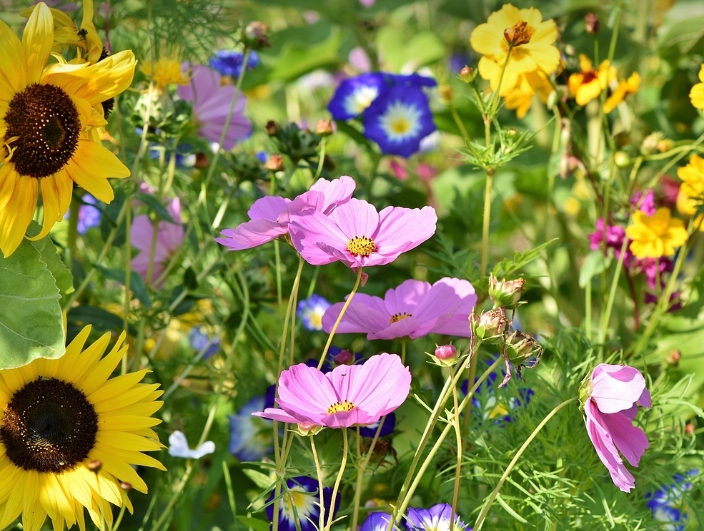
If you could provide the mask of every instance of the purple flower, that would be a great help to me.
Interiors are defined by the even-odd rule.
[[[640,204],[639,210],[643,212],[649,216],[653,216],[656,212],[655,197],[652,189],[649,189],[645,194],[642,192],[636,192],[631,199],[631,205],[635,208]]]
[[[275,386],[270,386],[271,392],[264,396],[256,396],[249,401],[234,415],[229,415],[230,438],[229,447],[230,453],[242,461],[255,461],[273,453],[273,439],[272,424],[269,420],[251,415],[258,411],[274,406],[274,394]]]
[[[319,331],[323,329],[322,324],[322,319],[325,312],[332,304],[323,297],[316,294],[312,294],[309,298],[299,301],[297,308],[297,314],[306,329],[310,331]]]
[[[468,281],[454,278],[443,278],[434,284],[410,279],[405,281],[396,288],[389,289],[386,293],[384,299],[360,293],[354,296],[337,330],[338,333],[366,333],[369,340],[378,339],[394,339],[408,336],[413,339],[433,333],[465,337],[471,336],[468,320],[477,300],[474,288]],[[341,302],[334,305],[325,313],[322,323],[324,330],[329,333],[338,317],[344,304]]]
[[[204,327],[193,326],[189,332],[189,341],[191,346],[196,352],[200,352],[207,344],[210,339],[205,331]],[[216,337],[210,344],[204,353],[202,358],[207,360],[215,354],[220,351],[221,346],[220,339]]]
[[[241,250],[259,246],[289,233],[290,216],[294,213],[298,213],[312,209],[320,211],[323,216],[327,215],[337,207],[350,199],[355,187],[355,182],[351,177],[343,176],[330,182],[321,178],[312,186],[310,190],[293,200],[277,196],[269,196],[256,200],[248,212],[251,221],[243,223],[234,229],[226,229],[221,232],[221,237],[214,240],[231,250]]]
[[[388,513],[382,512],[373,512],[369,514],[360,528],[359,531],[388,531],[391,517]],[[391,531],[400,531],[399,527],[394,524]]]
[[[375,72],[371,72],[343,80],[337,88],[333,96],[328,105],[328,109],[332,116],[336,120],[349,120],[355,118],[363,113],[371,104],[387,87],[387,83],[383,73]]]
[[[454,522],[451,522],[452,508],[450,504],[438,504],[428,509],[422,509],[408,508],[406,525],[410,531],[471,531],[471,528],[468,529],[468,525],[461,521],[459,515],[455,514]]]
[[[296,521],[298,520],[300,527],[300,531],[316,531],[319,522],[320,508],[320,494],[318,490],[319,485],[318,480],[305,476],[297,476],[286,481],[286,486],[282,490],[282,502],[279,508],[279,524],[278,528],[282,531],[297,531]],[[328,487],[323,487],[323,500],[326,522],[329,515],[332,495],[332,489]],[[274,512],[274,492],[273,490],[266,503],[266,513],[269,520],[273,522]],[[333,518],[339,508],[340,496],[336,496],[335,505],[333,509]]]
[[[231,77],[237,79],[240,75],[244,59],[244,55],[241,51],[231,50],[218,50],[214,57],[210,59],[210,67],[216,70],[222,75]],[[257,67],[261,62],[259,56],[256,51],[250,51],[247,63],[247,70],[251,70]]]
[[[647,504],[651,511],[655,521],[671,524],[675,524],[663,528],[679,531],[683,530],[688,522],[689,516],[682,502],[683,493],[692,489],[692,483],[688,480],[687,476],[693,476],[698,474],[698,470],[694,469],[689,471],[684,474],[675,474],[673,478],[674,482],[669,485],[664,486],[653,493],[648,493],[644,496],[648,502]]]
[[[234,85],[222,85],[220,73],[204,65],[193,65],[192,70],[192,79],[190,84],[178,87],[178,95],[182,99],[193,103],[193,114],[199,128],[198,132],[201,137],[212,142],[219,142],[225,125],[236,89]],[[244,115],[246,100],[243,95],[239,93],[222,147],[226,150],[232,149],[237,141],[248,137],[251,132],[251,123]]]
[[[392,412],[383,417],[376,422],[371,424],[359,427],[359,432],[361,436],[369,438],[375,438],[377,430],[379,430],[379,438],[384,437],[394,433],[396,422],[396,415]],[[379,429],[379,425],[383,422],[380,431]]]

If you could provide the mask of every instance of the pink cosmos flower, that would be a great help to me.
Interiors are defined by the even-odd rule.
[[[179,199],[175,198],[166,208],[175,223],[170,223],[166,221],[159,221],[156,236],[156,243],[153,262],[152,273],[150,281],[154,281],[160,277],[170,259],[184,240],[185,232],[181,224],[181,208]],[[147,276],[154,233],[154,228],[152,222],[147,215],[140,215],[134,219],[131,229],[130,243],[141,252],[131,261],[132,268],[147,282]]]
[[[394,354],[374,355],[362,365],[340,365],[327,374],[301,363],[281,372],[278,387],[279,398],[275,399],[280,408],[268,408],[253,415],[289,423],[304,423],[334,428],[345,428],[357,425],[367,425],[375,423],[383,416],[397,409],[406,399],[410,391],[411,377],[409,369],[402,364],[400,357]]]
[[[626,468],[620,456],[619,451],[632,466],[638,466],[641,457],[649,445],[647,438],[642,429],[633,426],[632,422],[637,412],[637,404],[650,408],[652,404],[651,396],[645,385],[645,379],[637,369],[628,366],[600,364],[594,370],[584,390],[586,401],[584,405],[585,420],[587,431],[600,459],[608,470],[615,485],[624,492],[629,492],[635,485],[635,479]]]
[[[227,119],[236,88],[232,85],[221,85],[221,75],[215,70],[203,65],[194,65],[192,69],[192,79],[190,84],[178,87],[178,95],[182,99],[193,103],[193,114],[199,125],[199,135],[212,142],[219,142]],[[244,115],[246,99],[240,92],[238,96],[229,126],[222,147],[226,150],[232,149],[238,140],[248,137],[251,132],[251,123]]]
[[[254,202],[248,212],[251,221],[243,223],[234,229],[226,229],[221,232],[222,237],[214,239],[219,243],[225,246],[230,250],[242,250],[258,246],[273,240],[288,233],[291,213],[301,213],[308,210],[315,210],[327,215],[340,205],[349,200],[355,188],[356,182],[349,176],[343,176],[332,181],[320,179],[305,193],[292,200],[277,196],[264,197]]]
[[[337,329],[337,333],[367,333],[367,339],[394,339],[408,336],[413,339],[432,333],[444,334],[469,338],[471,334],[468,322],[469,316],[477,301],[477,296],[473,287],[468,281],[454,278],[443,278],[434,284],[410,279],[405,281],[396,288],[387,290],[384,299],[359,293],[355,295]],[[329,334],[342,309],[343,303],[337,303],[328,309],[322,319],[323,329]]]
[[[428,206],[421,209],[410,209],[399,207],[388,207],[379,212],[369,203],[363,200],[351,199],[346,203],[342,204],[327,216],[320,212],[307,212],[303,215],[292,214],[289,229],[294,246],[307,262],[313,265],[324,265],[339,260],[354,269],[364,267],[387,264],[394,261],[400,254],[414,248],[432,236],[436,231],[437,216],[434,209]]]

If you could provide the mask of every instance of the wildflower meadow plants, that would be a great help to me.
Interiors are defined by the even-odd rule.
[[[3,0],[0,9],[0,530],[94,530],[453,531],[489,529],[698,529],[704,525],[703,350],[704,289],[704,75],[701,9],[697,2],[508,3],[420,0],[270,0],[266,2],[137,0]]]

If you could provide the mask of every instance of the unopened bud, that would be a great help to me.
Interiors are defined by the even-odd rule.
[[[466,65],[460,70],[459,75],[460,79],[466,83],[469,83],[475,79],[477,73],[474,69]]]
[[[332,358],[335,365],[353,365],[355,358],[353,354],[348,350],[342,350]]]
[[[593,13],[588,13],[585,17],[585,28],[588,33],[595,35],[600,29],[600,22],[597,14]]]
[[[205,153],[200,152],[195,155],[195,158],[194,167],[198,169],[204,169],[208,168],[210,164]]]
[[[491,274],[489,281],[489,296],[494,304],[495,308],[500,308],[515,309],[520,303],[521,297],[525,287],[525,280],[522,278],[508,281],[504,278],[501,282]]]
[[[529,334],[516,330],[506,339],[506,354],[510,362],[517,366],[522,365],[523,362],[531,358],[535,358],[539,359],[542,354],[542,346],[536,341],[534,337]]]
[[[451,344],[445,345],[437,346],[434,353],[436,359],[443,365],[449,366],[454,365],[457,358],[457,350],[455,346]]]
[[[507,324],[507,320],[503,309],[495,309],[497,310],[486,311],[479,315],[475,314],[470,315],[470,327],[473,337],[483,341],[495,339],[502,337],[506,329]]]
[[[269,120],[265,125],[265,129],[268,135],[270,136],[274,136],[278,133],[280,129],[278,123],[272,120]]]
[[[694,424],[690,422],[685,425],[685,434],[689,436],[693,435],[696,429],[695,425]]]
[[[298,434],[303,436],[314,435],[318,434],[323,428],[323,426],[316,424],[312,422],[303,422],[297,424],[295,430]]]
[[[660,153],[664,153],[672,149],[673,141],[669,139],[663,139],[658,143],[657,148]]]
[[[658,150],[658,145],[660,141],[664,139],[664,135],[661,131],[656,131],[646,136],[643,141],[641,145],[641,149],[642,153],[647,155],[656,153]]]
[[[92,460],[86,464],[87,468],[93,472],[97,473],[98,472],[99,472],[102,467],[102,462],[99,460]]]
[[[284,159],[283,155],[279,154],[272,154],[268,159],[264,166],[268,170],[274,172],[281,171],[285,168],[283,163]]]
[[[614,155],[614,162],[618,168],[625,168],[631,165],[631,160],[630,156],[626,153],[622,151],[617,151]]]
[[[528,27],[526,21],[520,21],[512,27],[504,30],[504,36],[507,43],[511,46],[518,46],[529,43],[532,36],[532,32]]]
[[[320,136],[329,136],[333,134],[333,129],[332,120],[322,119],[317,122],[315,129],[315,133]]]
[[[520,134],[520,133],[517,128],[510,127],[505,129],[506,137],[510,140],[514,140],[518,138]]]
[[[120,481],[120,486],[123,490],[128,491],[132,489],[132,484],[128,482],[122,481],[121,483]]]
[[[241,39],[245,46],[254,50],[259,50],[270,47],[269,38],[269,32],[270,28],[267,24],[260,21],[254,21],[247,24],[247,25],[242,33],[242,37]]]
[[[453,97],[453,90],[451,86],[447,84],[446,84],[439,86],[439,91],[440,97],[444,100],[448,102],[452,101]]]
[[[670,366],[674,368],[678,367],[681,358],[681,354],[679,350],[675,350],[670,353],[666,360],[666,363]]]
[[[566,56],[573,56],[576,54],[576,50],[574,46],[571,44],[566,44],[564,47],[564,52]]]

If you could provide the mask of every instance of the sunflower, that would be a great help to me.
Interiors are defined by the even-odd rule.
[[[89,325],[78,334],[60,359],[38,359],[21,368],[0,371],[0,529],[4,529],[21,514],[24,531],[39,531],[48,515],[55,531],[78,524],[80,530],[85,530],[84,506],[97,527],[103,521],[112,526],[110,503],[133,510],[125,489],[130,487],[146,494],[147,486],[130,465],[150,466],[164,470],[162,463],[142,452],[161,450],[163,446],[151,428],[162,421],[151,417],[160,407],[158,384],[140,383],[147,369],[108,379],[127,351],[124,332],[107,356],[102,357],[110,340],[109,332],[83,350],[90,331]]]
[[[115,156],[97,141],[95,129],[106,124],[100,104],[122,92],[131,84],[136,64],[132,51],[123,51],[96,63],[68,64],[63,61],[46,66],[54,41],[54,22],[50,9],[41,2],[34,9],[25,28],[22,41],[0,20],[0,104],[0,195],[0,249],[5,256],[12,254],[19,245],[33,216],[40,190],[43,204],[43,228],[33,240],[46,236],[56,221],[61,220],[69,207],[74,182],[103,202],[109,203],[115,197],[107,177],[125,178],[131,173]]]

